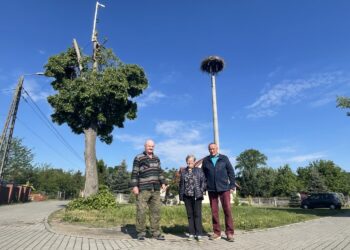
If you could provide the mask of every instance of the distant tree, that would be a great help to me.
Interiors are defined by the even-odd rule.
[[[324,183],[327,187],[328,190],[335,192],[339,192],[346,193],[347,191],[347,176],[345,171],[343,170],[332,161],[328,160],[319,160],[313,162],[309,164],[309,167],[317,169],[318,172],[324,181]]]
[[[241,186],[240,193],[243,197],[250,195],[254,196],[258,195],[257,184],[258,180],[257,179],[257,169],[261,166],[265,166],[267,158],[265,155],[254,149],[248,149],[241,153],[236,159],[237,165],[236,163],[235,169],[239,170],[237,174],[237,179]]]
[[[56,93],[48,97],[48,101],[53,108],[52,120],[60,125],[65,123],[71,128],[74,133],[79,134],[85,133],[85,161],[86,169],[85,174],[86,178],[85,183],[85,196],[87,197],[98,192],[98,179],[96,165],[96,138],[99,137],[101,141],[110,144],[113,138],[112,133],[114,126],[123,128],[125,119],[135,119],[137,112],[137,104],[132,98],[139,96],[148,85],[148,81],[142,68],[136,65],[130,64],[123,64],[114,54],[111,50],[99,45],[96,58],[98,66],[98,70],[93,67],[94,61],[90,56],[82,55],[81,64],[83,69],[80,71],[78,61],[75,50],[71,48],[64,52],[49,58],[48,62],[45,66],[45,75],[54,78],[51,84]]]
[[[23,144],[22,139],[17,138],[13,137],[9,151],[7,163],[3,170],[3,174],[4,180],[15,182],[19,184],[25,184],[28,180],[31,184],[35,178],[33,158],[35,157],[31,149],[24,145]]]
[[[164,173],[163,171],[164,176],[167,181],[168,185],[167,192],[168,194],[177,195],[179,194],[179,178],[177,178],[177,175],[179,170],[175,168],[170,168],[172,169],[165,169]]]
[[[98,160],[97,163],[98,180],[99,185],[107,185],[108,169],[107,165],[105,164],[103,160]]]
[[[130,174],[127,170],[127,165],[125,160],[123,160],[120,165],[114,167],[114,169],[109,169],[109,172],[107,178],[107,184],[111,190],[115,193],[123,193],[127,194],[130,193],[129,180],[130,182]]]
[[[274,188],[273,195],[276,196],[289,196],[298,191],[298,186],[297,177],[292,171],[289,165],[287,164],[277,169],[277,173],[274,185],[273,184]]]
[[[310,192],[322,192],[329,191],[324,179],[320,174],[317,169],[318,168],[312,167],[310,169],[310,175],[308,181],[307,190]]]
[[[345,109],[350,109],[350,98],[348,97],[337,97],[337,107]],[[347,112],[347,115],[350,116],[350,112]]]
[[[257,178],[257,195],[261,197],[271,197],[274,189],[274,185],[276,178],[277,174],[276,170],[270,167],[262,167],[257,169],[257,174],[256,172]]]
[[[79,192],[83,187],[84,176],[83,178],[80,171],[76,172],[69,171],[65,171],[61,169],[56,169],[51,166],[47,164],[44,164],[36,169],[36,174],[37,178],[35,181],[34,186],[37,191],[46,193],[49,197],[53,198],[57,197],[57,192],[62,192],[65,198],[69,198],[78,197]]]

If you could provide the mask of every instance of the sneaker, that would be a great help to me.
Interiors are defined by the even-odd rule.
[[[196,236],[196,240],[199,242],[203,241],[203,240],[202,236]]]
[[[165,239],[164,235],[160,234],[152,237],[155,239],[160,240],[165,240]]]
[[[226,241],[233,242],[234,242],[234,238],[233,235],[228,235],[226,239],[228,240]]]
[[[221,239],[221,235],[212,234],[209,238],[209,240],[216,240]]]
[[[145,240],[145,234],[142,233],[140,234],[137,235],[137,240]]]
[[[189,235],[187,239],[189,241],[195,240],[193,239],[195,238],[194,235]]]

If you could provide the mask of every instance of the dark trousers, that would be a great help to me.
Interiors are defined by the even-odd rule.
[[[185,205],[188,218],[189,230],[189,234],[191,235],[195,235],[199,236],[202,235],[202,200],[195,200],[194,197],[184,195],[184,198],[183,198]]]
[[[232,214],[231,210],[230,197],[231,199],[230,191],[226,191],[224,192],[207,192],[209,193],[209,197],[212,214],[212,218],[213,230],[216,235],[221,235],[221,229],[219,215],[219,208],[218,204],[219,198],[224,212],[225,218],[225,232],[227,236],[230,236],[234,234],[234,227]]]

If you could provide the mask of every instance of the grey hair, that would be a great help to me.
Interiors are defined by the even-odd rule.
[[[186,157],[186,161],[187,163],[188,159],[193,158],[194,161],[196,161],[196,157],[193,155],[187,155]]]

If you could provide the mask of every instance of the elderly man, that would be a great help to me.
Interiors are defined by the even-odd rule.
[[[212,214],[213,231],[214,233],[210,236],[209,240],[216,240],[221,238],[221,231],[219,215],[219,208],[218,203],[219,199],[220,199],[225,216],[225,231],[228,241],[233,242],[234,240],[234,227],[230,201],[231,195],[231,191],[235,191],[235,177],[234,170],[227,156],[218,153],[218,146],[214,143],[210,143],[208,147],[210,155],[204,158],[202,164],[202,168],[206,177],[207,181],[207,186]]]
[[[147,140],[145,143],[145,151],[134,158],[133,167],[131,178],[132,190],[137,197],[136,203],[137,209],[136,228],[138,240],[144,240],[146,236],[146,220],[147,206],[150,211],[150,228],[153,239],[164,240],[164,236],[160,233],[160,209],[161,205],[160,198],[160,187],[164,190],[166,189],[165,177],[163,176],[161,167],[160,160],[154,153],[155,142],[151,140]]]

